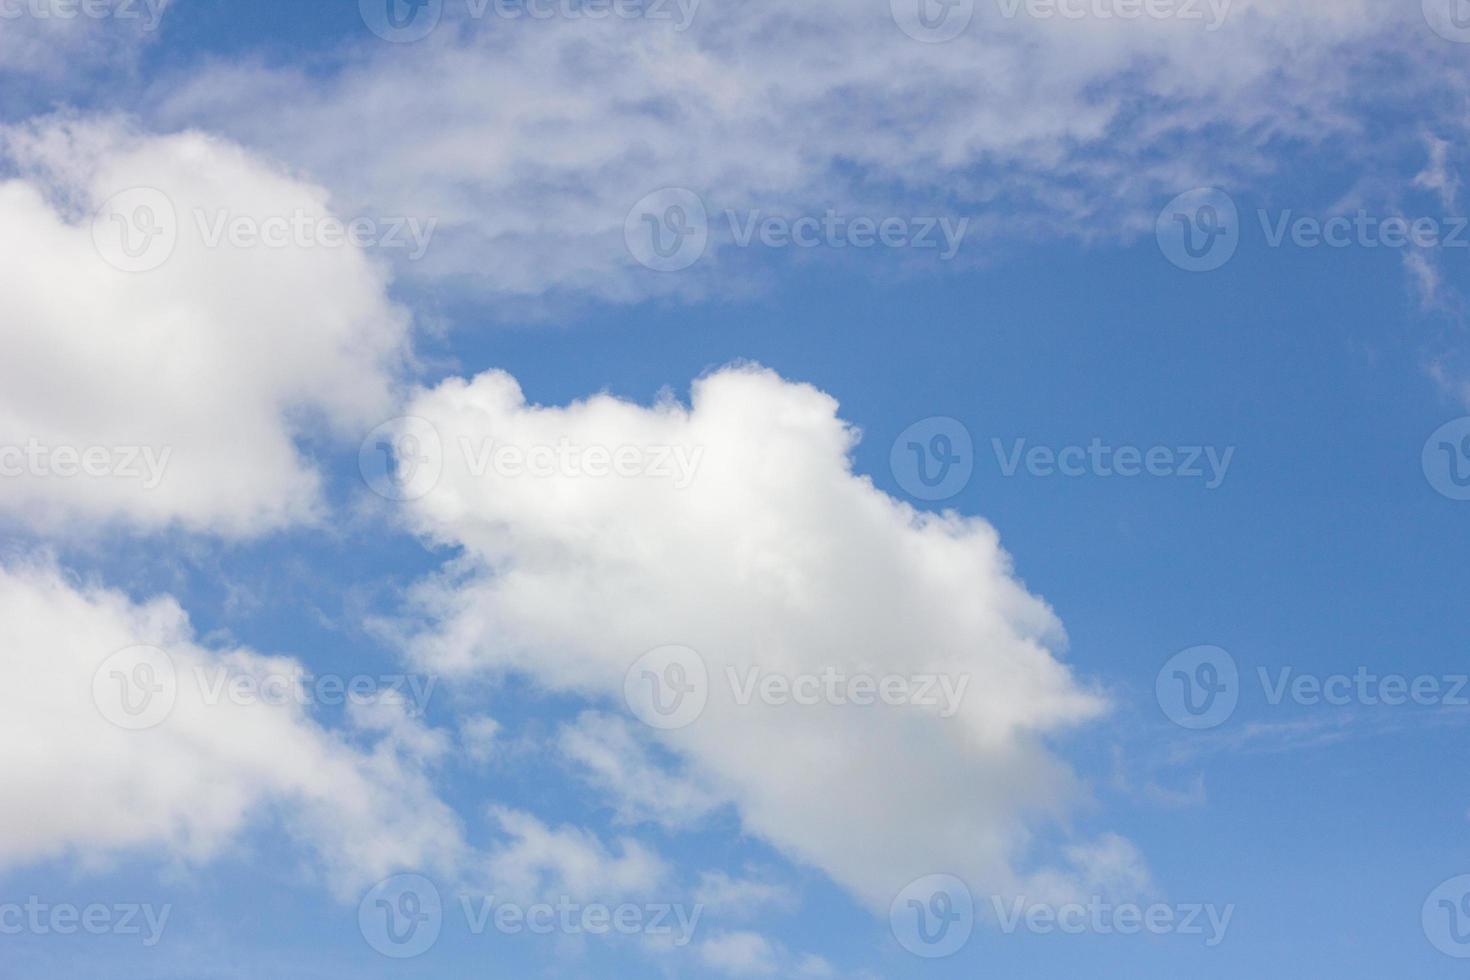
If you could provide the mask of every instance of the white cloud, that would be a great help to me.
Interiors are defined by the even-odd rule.
[[[722,973],[734,976],[764,976],[774,974],[777,970],[777,951],[763,935],[747,931],[719,933],[699,945],[700,957],[706,965]]]
[[[499,753],[502,727],[494,718],[484,715],[476,715],[461,720],[459,724],[461,750],[467,758],[474,762],[482,764],[492,761]]]
[[[797,902],[795,895],[789,887],[779,883],[752,877],[735,878],[722,871],[702,872],[695,896],[697,902],[705,907],[710,914],[724,918],[750,918],[770,908],[793,909]]]
[[[493,886],[489,890],[524,901],[539,900],[551,895],[570,895],[586,901],[613,902],[623,898],[646,895],[666,880],[668,870],[662,860],[634,839],[619,839],[614,852],[590,832],[570,825],[553,828],[529,813],[497,806],[490,811],[505,838],[483,859]]]
[[[969,216],[976,237],[1051,234],[1112,237],[1148,232],[1161,202],[1199,183],[1246,183],[1272,167],[1281,149],[1353,133],[1360,122],[1355,71],[1387,52],[1423,69],[1397,91],[1419,110],[1430,79],[1459,52],[1430,32],[1417,11],[1363,1],[1235,0],[1217,30],[1207,30],[1209,4],[1187,5],[1206,20],[1105,20],[1001,16],[1004,4],[979,3],[968,30],[945,44],[918,43],[898,29],[885,3],[815,0],[797,5],[706,0],[682,33],[666,22],[558,18],[543,22],[467,18],[464,3],[447,2],[439,30],[415,44],[360,43],[324,71],[220,64],[170,80],[156,99],[161,119],[214,127],[307,168],[357,208],[439,218],[443,228],[432,254],[404,274],[506,298],[562,291],[624,301],[655,293],[738,287],[743,265],[732,250],[724,209],[819,216],[830,206],[848,214]],[[686,275],[659,275],[636,266],[624,242],[624,218],[644,194],[672,185],[702,193],[710,213],[712,255]]]
[[[0,6],[0,76],[36,76],[52,85],[73,83],[82,69],[95,66],[127,67],[138,47],[156,37],[170,0],[89,0],[85,3],[62,0],[8,0]]]
[[[700,652],[712,676],[708,706],[697,722],[659,737],[712,792],[735,802],[746,827],[802,862],[819,866],[877,908],[917,875],[946,870],[987,891],[1018,892],[1034,823],[1062,815],[1079,793],[1073,775],[1043,744],[1046,736],[1098,716],[1104,705],[1056,658],[1065,638],[1052,611],[1019,583],[992,527],[978,519],[919,513],[851,473],[849,452],[855,436],[825,394],[757,369],[730,369],[696,382],[691,409],[668,400],[649,409],[601,396],[560,409],[528,406],[514,380],[500,372],[447,382],[413,401],[411,413],[435,424],[447,450],[439,486],[412,506],[413,523],[427,538],[464,547],[465,556],[444,577],[424,583],[416,597],[432,623],[412,644],[413,655],[433,670],[523,674],[551,690],[620,701],[626,672],[642,652],[681,643]],[[824,670],[973,677],[958,715],[945,719],[935,708],[737,705],[723,671],[755,666],[788,674]],[[702,464],[689,488],[655,476],[607,477],[473,475],[460,439],[501,445],[674,446],[703,450]]]
[[[325,190],[301,182],[230,143],[197,133],[143,136],[117,120],[50,119],[0,130],[0,150],[21,175],[0,183],[0,262],[7,270],[7,287],[0,296],[7,354],[0,362],[0,514],[52,533],[107,520],[153,530],[172,525],[230,535],[254,534],[317,517],[321,478],[293,440],[321,429],[359,433],[388,414],[392,375],[405,352],[408,316],[386,298],[387,274],[355,247],[308,246],[294,237],[284,247],[211,245],[210,235],[221,219],[252,225],[273,217],[325,219],[331,215]],[[92,474],[56,475],[67,454],[97,453]],[[123,191],[121,213],[105,213],[94,241],[93,211]],[[129,262],[121,235],[126,233],[146,271],[123,271],[109,262]]]
[[[641,734],[627,718],[585,711],[575,723],[564,727],[558,739],[558,748],[593,785],[611,796],[621,819],[630,822],[655,821],[672,827],[687,826],[710,812],[720,801],[712,792],[689,777],[676,774],[656,762],[640,740]]]
[[[344,893],[395,869],[451,866],[462,844],[457,820],[433,793],[424,771],[447,743],[387,704],[359,712],[352,733],[335,734],[317,724],[298,700],[220,695],[221,678],[296,678],[304,674],[300,663],[247,650],[205,648],[195,640],[185,612],[168,596],[137,604],[120,593],[72,584],[51,566],[0,567],[0,653],[8,680],[0,694],[0,770],[4,775],[6,805],[0,812],[0,868],[71,856],[93,862],[136,853],[192,863],[206,861],[226,850],[254,823],[278,815],[294,836],[316,853],[334,888]],[[165,652],[173,669],[134,674],[141,662],[113,657],[140,644]],[[171,676],[177,684],[171,711],[166,692],[149,702],[142,686],[124,689],[134,678],[165,686]],[[124,697],[143,710],[137,729],[116,724]]]
[[[824,978],[838,976],[832,964],[822,957],[812,954],[803,954],[795,966],[795,975],[799,977]]]

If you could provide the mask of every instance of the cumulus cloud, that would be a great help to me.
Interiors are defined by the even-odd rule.
[[[436,671],[521,675],[552,691],[621,703],[626,675],[643,652],[675,643],[696,651],[708,669],[708,706],[686,727],[651,733],[715,796],[735,802],[745,827],[882,907],[912,878],[938,870],[964,875],[977,887],[1012,893],[1025,878],[1034,822],[1063,815],[1079,794],[1073,774],[1045,745],[1047,736],[1099,716],[1105,706],[1059,659],[1065,636],[1053,612],[1019,582],[993,528],[980,519],[917,512],[852,472],[849,454],[857,434],[840,420],[830,396],[756,368],[733,368],[697,381],[689,408],[668,399],[646,408],[601,395],[563,408],[527,405],[515,381],[501,372],[447,381],[412,402],[412,415],[433,423],[444,448],[439,483],[411,505],[410,520],[427,539],[463,548],[462,560],[415,592],[428,623],[411,644],[412,655]],[[835,671],[845,676],[970,678],[953,717],[933,705],[741,703],[737,691],[752,670],[789,677]],[[594,459],[593,446],[608,452],[679,447],[702,460],[689,486],[649,465],[591,477],[579,466]],[[567,463],[531,473],[484,462],[483,448],[537,458],[535,447],[562,447]],[[644,766],[594,766],[606,784],[641,778]],[[632,788],[619,796],[649,803]]]
[[[168,596],[137,604],[118,592],[78,585],[48,565],[0,567],[0,649],[8,682],[0,693],[0,770],[4,771],[6,805],[0,813],[0,868],[68,857],[97,862],[133,854],[197,864],[223,853],[252,825],[273,817],[315,855],[334,888],[344,894],[384,874],[407,867],[449,867],[462,846],[458,822],[428,784],[427,767],[445,751],[445,739],[412,720],[390,699],[360,706],[345,732],[331,732],[312,719],[304,697],[292,696],[305,670],[295,661],[240,649],[207,648],[196,640],[184,611]]]
[[[404,274],[507,298],[570,292],[623,301],[655,293],[732,287],[745,268],[726,210],[764,215],[966,216],[974,239],[1036,234],[1125,237],[1150,230],[1159,205],[1184,189],[1206,183],[1245,184],[1270,169],[1283,145],[1310,145],[1359,131],[1363,109],[1353,74],[1384,57],[1402,57],[1410,75],[1390,94],[1423,110],[1427,80],[1411,67],[1446,66],[1458,51],[1429,30],[1417,10],[1365,1],[1254,0],[1183,5],[1201,18],[1033,17],[1030,3],[979,2],[966,29],[946,43],[923,43],[903,33],[885,3],[827,0],[791,4],[704,0],[681,31],[674,19],[497,18],[499,6],[449,1],[437,30],[412,45],[367,39],[320,66],[213,65],[170,80],[153,101],[160,119],[211,126],[293,161],[326,181],[355,209],[434,216],[443,228],[434,252]],[[701,194],[709,218],[710,252],[687,276],[655,273],[636,265],[625,241],[625,220],[642,195],[673,185]]]
[[[735,930],[715,933],[698,946],[697,953],[704,966],[715,973],[736,977],[778,976],[797,978],[824,978],[838,975],[832,965],[822,957],[811,954],[794,954],[781,943],[752,930]]]
[[[674,772],[654,759],[632,721],[622,717],[585,711],[575,723],[563,727],[557,746],[579,774],[611,798],[621,820],[633,823],[651,821],[674,827],[689,826],[705,816],[721,802],[714,793],[689,776]]]
[[[171,0],[89,0],[85,3],[62,0],[8,0],[0,6],[0,80],[8,76],[11,86],[26,76],[34,76],[52,86],[76,80],[80,69],[91,67],[127,67],[139,46],[155,38]]]
[[[721,933],[706,940],[699,947],[700,956],[705,965],[719,972],[734,976],[768,976],[777,972],[777,953],[770,941],[760,934],[747,931]]]
[[[148,136],[110,119],[52,118],[0,130],[0,154],[16,176],[0,182],[0,259],[7,271],[7,287],[0,296],[7,354],[0,362],[0,515],[50,533],[108,521],[152,530],[172,526],[239,536],[311,520],[319,514],[321,477],[297,447],[296,438],[321,431],[361,431],[388,412],[393,375],[405,352],[409,316],[386,298],[387,273],[355,246],[313,236],[334,220],[327,193],[226,141],[195,132]]]
[[[790,909],[796,905],[796,897],[790,888],[782,884],[757,877],[733,877],[724,871],[702,872],[695,899],[712,914],[732,918],[749,918],[769,908]]]
[[[646,895],[667,879],[668,869],[662,860],[645,846],[629,838],[620,839],[613,850],[588,830],[568,825],[554,828],[527,812],[497,806],[490,811],[502,834],[501,842],[486,855],[483,864],[495,891],[527,901],[560,894],[606,902]]]

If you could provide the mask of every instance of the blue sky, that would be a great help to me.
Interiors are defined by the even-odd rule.
[[[1218,32],[1187,18],[1018,17],[981,2],[959,38],[928,44],[903,35],[903,4],[701,5],[688,31],[643,19],[474,20],[452,3],[428,39],[400,45],[373,36],[357,4],[171,2],[155,32],[116,14],[49,32],[31,9],[1,25],[0,203],[16,290],[0,308],[11,368],[0,368],[0,446],[169,447],[169,469],[145,492],[119,472],[87,482],[26,468],[0,476],[0,647],[12,661],[0,821],[0,976],[198,977],[1455,976],[1470,948],[1470,780],[1462,777],[1466,508],[1453,479],[1470,460],[1459,221],[1465,48],[1430,28],[1440,10],[1238,0]],[[829,667],[871,676],[963,676],[969,693],[953,718],[920,706],[736,704],[720,686],[726,669],[809,676]],[[474,471],[460,440],[540,445],[573,442],[700,451],[693,481]],[[953,259],[936,249],[739,244],[743,221],[840,217],[968,224]],[[473,928],[464,911],[492,893],[504,904],[699,911],[689,938]],[[300,212],[387,227],[410,218],[434,224],[421,259],[391,245],[208,243],[194,213],[254,221]],[[412,677],[434,685],[421,713],[375,688],[369,705],[220,703],[189,678],[299,676]],[[667,646],[694,650],[713,680],[704,714],[670,731],[645,724],[623,674]],[[164,650],[181,683],[168,715],[136,731],[93,684],[121,650]],[[709,242],[686,269],[645,268],[637,201],[665,187],[694,195]],[[1170,201],[1200,187],[1235,206],[1228,261],[1206,272],[1179,268]],[[385,424],[404,474],[403,416],[429,422],[436,476],[395,502],[358,460]],[[1170,658],[1201,645],[1223,650],[1229,715],[1185,727]],[[969,477],[943,500],[916,493],[907,434],[944,418]],[[932,875],[952,875],[977,912],[969,937],[948,957],[903,925],[935,897]],[[96,936],[13,922],[33,904],[169,912],[153,943],[109,920]],[[1202,472],[1127,476],[1007,462],[1026,448],[1083,461],[1092,443]],[[171,210],[172,254],[133,272],[105,235],[138,219],[137,201]],[[384,937],[409,874],[433,881],[443,907],[420,955]],[[1377,680],[1324,704],[1311,685],[1355,673],[1432,679],[1431,704],[1382,704]],[[1278,222],[1364,214],[1343,247],[1270,242]],[[1075,933],[1003,922],[1012,904],[1101,915]],[[1382,222],[1431,219],[1438,245],[1383,245]],[[1118,906],[1161,910],[1176,926],[1117,935]],[[1283,676],[1308,685],[1272,701]]]

